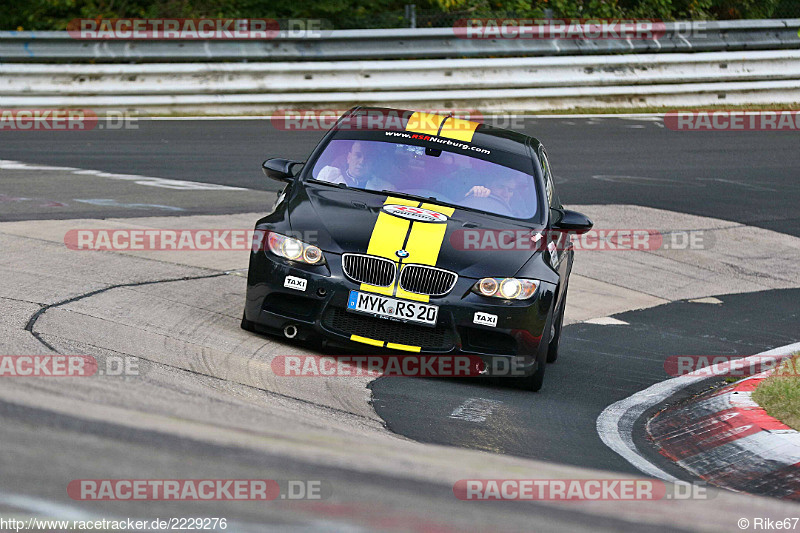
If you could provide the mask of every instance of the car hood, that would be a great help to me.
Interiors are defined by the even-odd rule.
[[[425,253],[413,253],[404,259],[404,263],[433,263],[430,258],[435,257],[434,266],[456,272],[461,276],[473,278],[513,276],[535,253],[532,245],[527,249],[500,249],[492,244],[491,236],[486,235],[486,230],[513,231],[516,238],[523,242],[542,228],[470,210],[456,208],[444,223],[411,222],[410,233],[403,224],[390,224],[376,231],[377,219],[386,204],[409,201],[399,197],[309,183],[305,183],[287,206],[292,232],[315,244],[327,252],[340,253],[366,253],[372,239],[383,242],[384,256],[397,260],[395,253],[399,249],[419,250],[410,241],[412,233],[417,238],[425,241]],[[437,206],[447,213],[448,208],[429,202],[424,205],[435,211]],[[415,225],[427,226],[426,231],[414,232]],[[485,243],[487,249],[479,248]],[[439,226],[435,231],[431,226]],[[444,224],[445,230],[439,229]]]

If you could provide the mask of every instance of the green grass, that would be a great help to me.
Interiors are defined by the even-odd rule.
[[[762,382],[753,393],[753,399],[766,410],[769,415],[774,417],[796,430],[800,430],[800,371],[800,351],[790,359],[784,359],[774,374]]]

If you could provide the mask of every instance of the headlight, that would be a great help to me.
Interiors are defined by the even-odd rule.
[[[271,252],[281,257],[291,260],[313,265],[323,264],[325,260],[321,249],[316,246],[305,243],[297,239],[269,231],[267,239],[268,245]]]
[[[538,282],[533,280],[510,278],[483,278],[473,286],[473,292],[484,296],[505,299],[510,299],[523,300],[531,298],[537,289]]]
[[[490,278],[484,278],[477,284],[480,294],[487,296],[494,296],[498,289],[498,283],[496,279]]]

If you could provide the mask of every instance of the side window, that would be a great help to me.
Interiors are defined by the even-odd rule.
[[[546,193],[548,201],[550,207],[557,208],[561,207],[560,201],[555,191],[554,184],[548,159],[546,153],[542,147],[539,152],[540,157],[539,157],[542,167],[542,172],[544,177]]]

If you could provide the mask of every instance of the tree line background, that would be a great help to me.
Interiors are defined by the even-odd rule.
[[[408,6],[410,0],[0,0],[0,30],[64,30],[71,19],[82,18],[271,18],[277,19],[302,18],[326,19],[335,29],[409,27],[411,23]],[[651,18],[665,20],[708,19],[717,20],[751,18],[788,18],[800,16],[800,0],[485,0],[415,0],[415,19],[417,27],[448,27],[461,18],[499,17],[552,18]]]

